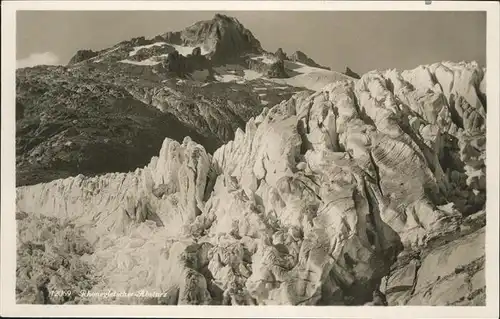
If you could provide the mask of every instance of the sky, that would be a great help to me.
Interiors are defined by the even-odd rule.
[[[343,72],[348,65],[354,72],[363,73],[376,69],[410,69],[422,64],[428,64],[445,60],[458,62],[474,60],[485,67],[486,59],[486,12],[392,11],[349,12],[329,11],[314,12],[294,11],[240,11],[230,12],[218,11],[224,14],[235,17],[259,40],[265,50],[274,52],[281,47],[286,53],[301,50],[318,63]],[[211,19],[216,12],[202,11],[18,11],[16,36],[17,46],[17,68],[41,64],[66,64],[78,49],[101,50],[137,36],[150,37],[170,31],[178,31],[200,20]]]

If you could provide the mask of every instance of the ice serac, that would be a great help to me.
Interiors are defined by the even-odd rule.
[[[168,138],[164,141],[159,157],[154,157],[148,166],[129,173],[113,173],[89,178],[82,175],[66,179],[55,180],[49,183],[17,188],[17,204],[22,211],[31,212],[73,220],[78,225],[91,227],[88,233],[102,234],[109,231],[121,234],[127,233],[131,225],[150,219],[165,228],[173,235],[179,234],[183,225],[193,220],[198,212],[203,199],[207,175],[210,167],[210,157],[201,146],[193,142],[187,137],[182,144]],[[155,196],[162,185],[164,190],[162,196]]]
[[[442,304],[443,291],[451,286],[460,288],[448,301],[455,304],[481,303],[484,247],[480,220],[485,201],[485,106],[481,99],[484,71],[474,64],[444,62],[401,72],[394,70],[368,72],[357,81],[348,80],[334,81],[315,93],[301,92],[248,120],[244,130],[238,129],[233,140],[217,149],[211,157],[203,147],[187,139],[181,144],[166,138],[158,156],[145,168],[126,174],[110,174],[93,178],[77,177],[17,189],[17,206],[22,211],[69,218],[88,227],[87,236],[94,237],[96,252],[88,257],[107,281],[100,286],[118,290],[155,289],[169,294],[153,302],[169,304],[212,304],[237,305],[260,304],[324,305],[377,303],[371,293],[379,290],[386,295],[388,304]],[[474,248],[474,254],[464,259],[459,252]],[[474,287],[462,287],[458,282],[467,277]],[[443,262],[443,256],[453,256],[448,263]],[[454,269],[464,264],[462,275]],[[437,278],[433,269],[439,269],[441,278]],[[429,296],[425,289],[435,290]]]
[[[399,254],[397,261],[392,265],[388,274],[382,279],[380,287],[386,296],[389,305],[417,305],[422,304],[443,305],[485,305],[485,290],[486,286],[484,269],[485,265],[484,244],[486,211],[482,210],[465,218],[462,223],[460,231],[453,233],[450,238],[443,237],[436,243],[419,252],[408,252]]]

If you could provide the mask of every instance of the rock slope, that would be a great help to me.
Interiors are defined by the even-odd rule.
[[[210,152],[233,139],[237,128],[243,128],[249,119],[258,115],[264,108],[288,99],[297,92],[318,89],[335,78],[349,79],[342,74],[304,64],[313,62],[303,54],[298,57],[299,62],[280,59],[262,49],[259,41],[236,19],[218,14],[212,20],[201,21],[181,31],[164,33],[149,39],[140,37],[121,42],[110,48],[98,51],[80,50],[72,57],[67,66],[52,67],[46,66],[18,69],[16,73],[17,94],[16,101],[16,118],[17,130],[16,141],[17,185],[29,185],[72,176],[81,173],[89,176],[109,172],[126,172],[145,165],[157,151],[166,137],[182,142],[183,136],[189,136]]]
[[[188,136],[181,142],[166,138],[157,157],[153,157],[148,165],[129,173],[113,173],[92,177],[80,175],[47,183],[17,188],[17,209],[29,215],[40,214],[70,221],[82,230],[94,249],[81,259],[94,266],[95,277],[102,278],[92,289],[132,292],[144,289],[163,294],[157,298],[91,298],[84,302],[115,303],[256,305],[359,305],[363,304],[414,305],[484,305],[485,284],[484,273],[485,135],[486,115],[484,70],[474,63],[442,62],[402,72],[394,70],[368,72],[356,81],[347,78],[332,82],[315,92],[303,91],[249,118],[244,128],[235,130],[234,138],[211,153]],[[34,285],[39,278],[32,277],[25,285]]]

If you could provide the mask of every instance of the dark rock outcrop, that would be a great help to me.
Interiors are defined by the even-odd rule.
[[[274,55],[279,59],[282,60],[287,60],[288,58],[286,54],[282,49],[283,48],[279,48],[275,53]]]
[[[156,40],[163,39],[163,41],[173,44],[191,46],[204,46],[209,52],[208,57],[215,63],[222,63],[239,60],[242,55],[246,53],[261,53],[263,50],[259,42],[248,29],[245,28],[237,19],[220,14],[216,14],[212,20],[201,21],[179,32],[168,32],[155,38]]]
[[[133,55],[127,58],[130,60],[139,61],[145,60],[154,56],[159,56],[168,54],[173,52],[176,51],[172,46],[165,45],[163,46],[155,46],[143,48],[139,50]]]
[[[295,51],[290,57],[289,59],[293,61],[298,62],[305,64],[309,66],[330,70],[330,68],[329,67],[325,67],[320,65],[310,58],[304,53],[301,51]]]
[[[164,41],[168,43],[179,45],[182,45],[183,43],[181,36],[181,32],[180,31],[176,31],[174,32],[170,31],[166,33],[165,34],[156,36],[154,39],[158,41]]]
[[[285,70],[284,63],[283,59],[278,61],[270,65],[269,69],[267,72],[267,76],[271,78],[287,78],[288,76]]]
[[[78,50],[75,54],[70,60],[68,64],[69,65],[75,64],[92,58],[98,55],[98,52],[97,52],[90,50]]]
[[[144,165],[167,136],[180,141],[185,136],[190,136],[210,151],[233,138],[236,130],[243,127],[248,119],[259,114],[264,106],[260,103],[258,93],[253,91],[251,86],[233,83],[213,83],[204,87],[199,87],[200,83],[190,82],[186,85],[178,84],[179,76],[189,81],[190,72],[199,71],[211,73],[211,63],[205,56],[193,55],[184,56],[175,53],[167,60],[152,67],[117,62],[85,63],[71,68],[42,66],[18,70],[16,74],[17,89],[16,110],[17,114],[16,147],[17,185],[28,185],[63,178],[81,173],[91,176],[102,173],[128,171]],[[276,103],[291,96],[295,90],[280,90],[279,94],[270,93],[266,99],[271,103]],[[129,58],[128,51],[120,49],[111,53],[123,56],[115,59]],[[255,86],[263,86],[256,81]]]
[[[17,120],[16,139],[17,184],[21,185],[38,183],[79,174],[92,175],[115,171],[129,171],[145,164],[161,145],[165,136],[171,136],[180,141],[186,136],[192,136],[194,140],[202,141],[213,149],[221,142],[203,137],[192,127],[183,123],[170,113],[163,113],[159,110],[136,99],[122,86],[114,85],[98,79],[98,75],[78,72],[66,72],[61,68],[38,68],[17,70],[17,97],[19,105],[24,106],[23,117]]]
[[[201,51],[198,47],[193,50],[194,54],[190,54],[185,57],[175,50],[167,55],[155,69],[168,75],[172,75],[183,78],[195,71],[200,70],[207,70],[212,74],[212,65],[211,61],[206,58],[206,56],[201,55]]]
[[[197,48],[194,48],[192,52],[192,56],[201,56],[201,51],[200,47],[195,47]]]
[[[260,59],[254,59],[250,58],[245,61],[247,68],[266,75],[271,78],[288,78],[288,74],[287,74],[283,60],[279,60],[275,58],[274,61],[268,61],[264,62]]]
[[[147,45],[153,43],[153,41],[152,40],[148,40],[143,36],[139,37],[133,38],[128,42],[134,46],[138,46]]]
[[[348,67],[346,67],[346,69],[344,73],[346,75],[356,79],[360,79],[360,75],[353,71]]]
[[[175,73],[179,76],[182,76],[186,71],[186,59],[176,51],[173,52],[168,54],[168,56],[163,66],[166,70],[166,71]]]

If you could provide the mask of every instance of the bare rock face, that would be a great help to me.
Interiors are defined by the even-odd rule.
[[[193,76],[196,72],[205,73],[205,77],[210,76],[210,61],[204,56],[186,54],[187,56],[178,55],[172,64],[159,60],[158,65],[147,67],[117,62],[112,65],[102,62],[93,62],[72,67],[46,66],[18,69],[16,73],[16,182],[18,186],[35,184],[82,174],[89,176],[111,172],[127,172],[147,164],[158,151],[166,137],[182,142],[186,135],[202,145],[208,152],[212,152],[225,143],[233,139],[236,129],[244,126],[248,119],[259,114],[264,106],[259,101],[259,91],[254,89],[263,85],[259,80],[248,83],[224,83],[214,81],[205,86]],[[266,100],[270,103],[276,103],[293,95],[299,89],[291,87],[275,90],[271,88]],[[153,46],[136,50],[143,58],[175,51],[171,46]],[[169,67],[180,72],[182,78],[169,71]],[[133,60],[135,56],[125,52],[127,59]],[[122,49],[107,54],[108,58]],[[103,53],[96,58],[105,60]]]
[[[289,77],[286,70],[284,61],[270,54],[264,55],[266,61],[250,58],[245,58],[245,64],[247,65],[248,69],[264,74],[269,78],[287,78]]]
[[[68,64],[70,64],[69,65],[78,63],[89,59],[94,57],[98,55],[98,52],[95,52],[91,50],[80,50],[75,53],[75,54],[70,60]]]
[[[36,67],[17,70],[17,109],[20,116],[16,122],[16,185],[28,185],[76,175],[81,173],[89,176],[109,172],[128,172],[146,164],[158,151],[166,136],[181,142],[186,135],[203,144],[212,152],[223,142],[213,136],[207,138],[213,142],[203,143],[204,139],[193,126],[180,120],[181,116],[175,116],[147,104],[150,103],[136,92],[154,86],[145,81],[140,82],[131,75],[121,79],[117,75],[97,70],[69,70],[63,67]],[[178,113],[185,113],[181,107]],[[189,99],[186,93],[184,98]]]
[[[146,39],[144,36],[139,36],[141,37],[137,37],[130,40],[130,44],[137,46],[146,45],[151,43],[151,41]]]
[[[282,49],[283,48],[279,48],[275,53],[274,55],[279,59],[282,60],[287,60],[288,58],[286,54]]]
[[[240,58],[243,53],[261,53],[263,50],[259,42],[248,29],[245,28],[237,19],[220,14],[216,14],[212,20],[202,21],[198,22],[183,30],[178,32],[169,32],[156,38],[158,40],[162,39],[167,42],[172,44],[203,47],[206,51],[211,52],[207,55],[215,64],[224,62],[228,62]]]
[[[322,66],[317,63],[306,55],[304,52],[300,51],[295,51],[290,57],[289,59],[293,61],[299,62],[305,64],[309,66],[327,69],[329,70],[330,68]]]
[[[84,229],[95,251],[85,258],[106,281],[93,287],[96,291],[104,287],[119,291],[155,290],[163,294],[150,302],[162,304],[286,305],[335,305],[342,304],[403,305],[410,304],[433,305],[471,303],[484,305],[484,232],[481,228],[485,194],[485,107],[478,95],[484,73],[476,64],[437,63],[401,73],[394,70],[369,72],[356,81],[337,81],[314,93],[301,92],[249,119],[244,130],[237,129],[233,140],[220,147],[211,155],[200,145],[187,138],[181,143],[166,138],[158,157],[153,157],[149,165],[132,173],[111,174],[90,178],[80,176],[17,189],[17,206],[20,211],[69,218]],[[130,299],[106,301],[112,303],[131,302]]]
[[[280,60],[270,65],[270,66],[266,73],[269,78],[287,78],[288,76],[285,70],[284,63],[282,60]]]
[[[360,78],[360,75],[357,73],[353,71],[348,67],[346,67],[346,69],[344,73],[344,74],[353,78],[358,79]]]

